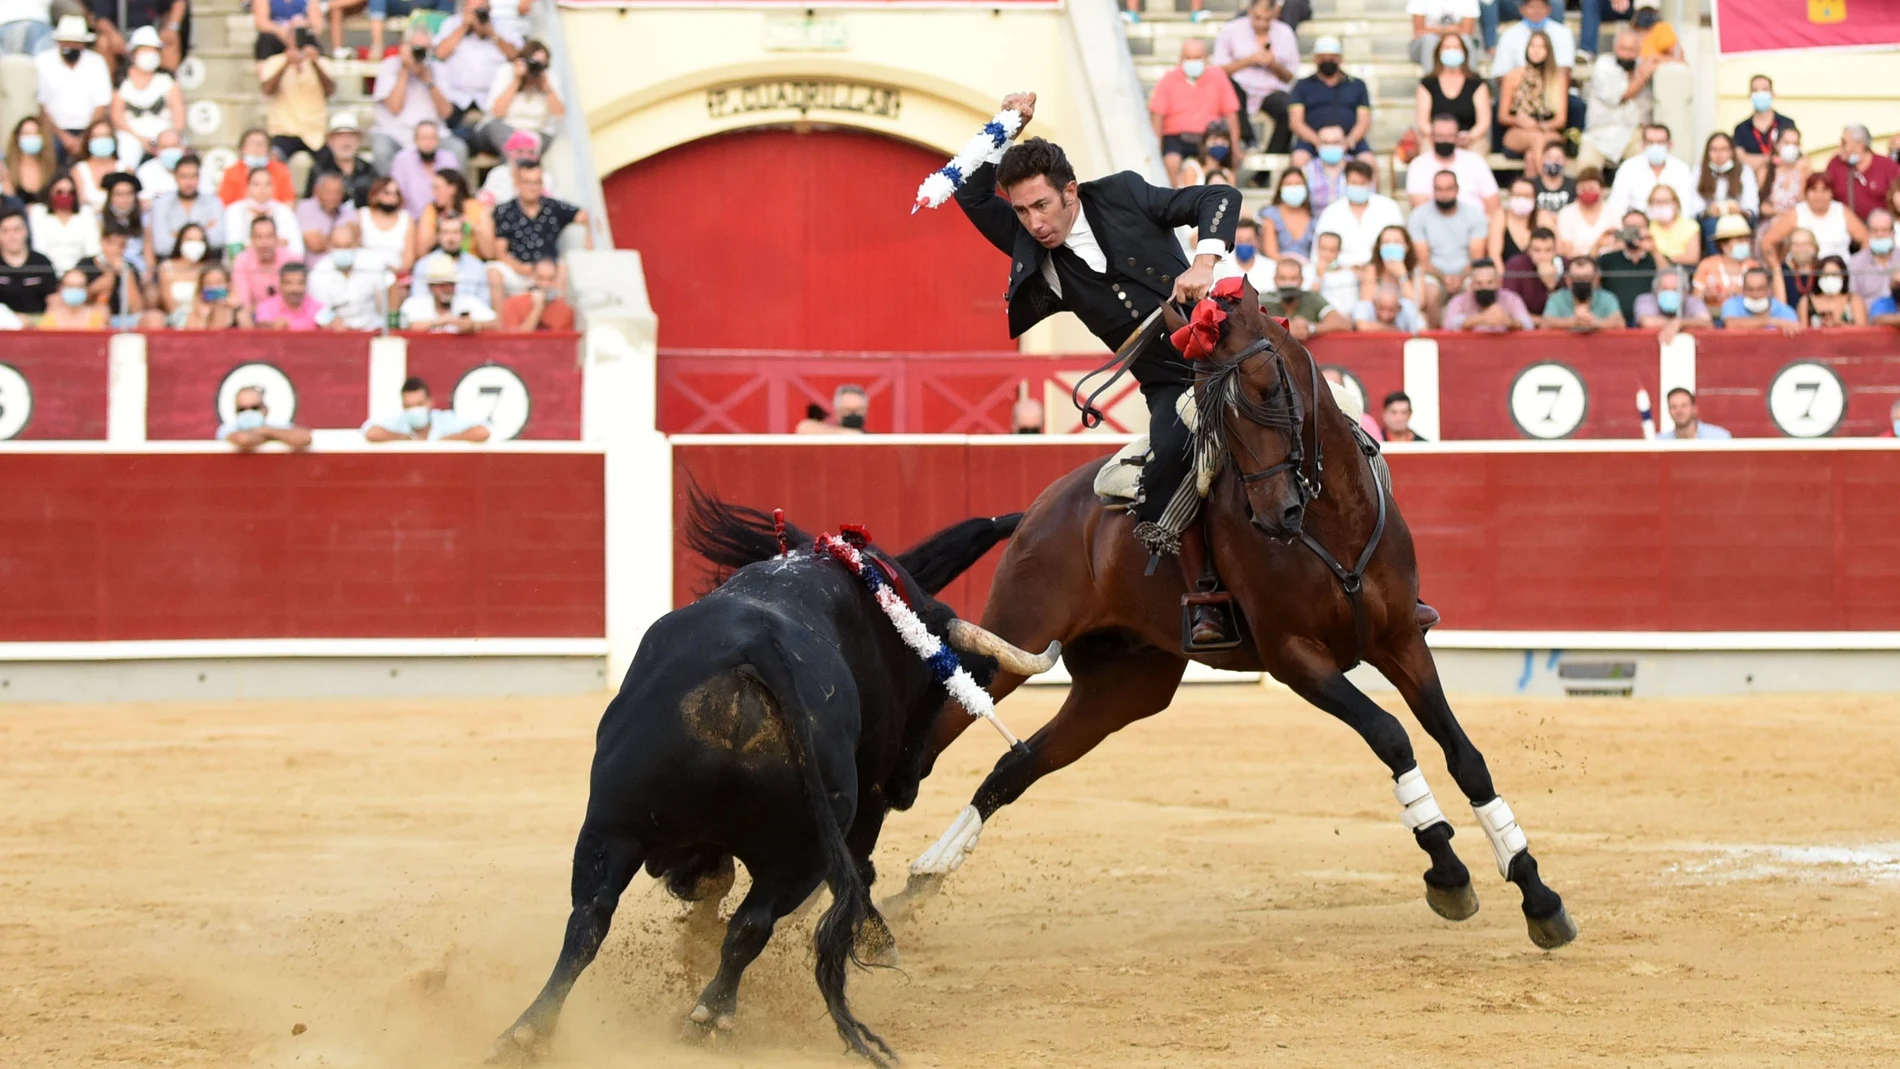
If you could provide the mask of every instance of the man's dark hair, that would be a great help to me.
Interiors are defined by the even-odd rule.
[[[255,234],[260,225],[269,226],[274,233],[276,229],[275,219],[270,215],[266,214],[260,214],[253,217],[251,221],[250,228],[251,233]]]
[[[1566,269],[1567,274],[1579,265],[1587,265],[1595,273],[1600,273],[1600,269],[1595,257],[1585,255],[1573,257],[1569,260]]]
[[[1488,257],[1482,257],[1471,262],[1467,272],[1474,273],[1481,269],[1497,269],[1497,263]]]
[[[997,169],[997,183],[1005,189],[1038,176],[1044,177],[1058,192],[1076,180],[1075,172],[1061,147],[1037,136],[1018,143],[1005,154]]]
[[[1387,408],[1396,403],[1403,402],[1409,405],[1412,403],[1410,398],[1403,390],[1396,390],[1387,394],[1382,401],[1381,408]]]
[[[1254,220],[1242,217],[1236,224],[1236,230],[1244,228],[1255,230],[1257,234],[1260,230],[1260,224]]]
[[[1692,404],[1695,402],[1695,397],[1692,391],[1682,387],[1676,387],[1667,392],[1665,396],[1666,401],[1678,394],[1682,394],[1690,400]]]
[[[1431,116],[1430,120],[1430,124],[1435,124],[1441,121],[1451,122],[1455,124],[1458,122],[1457,117],[1447,112],[1440,112]]]
[[[420,392],[429,393],[429,389],[424,380],[411,376],[404,381],[400,393]]]
[[[1772,283],[1772,277],[1766,268],[1758,266],[1747,269],[1744,274],[1744,284],[1750,277],[1758,275],[1763,278],[1765,282]]]
[[[1601,170],[1595,167],[1584,167],[1577,175],[1575,180],[1578,185],[1587,182],[1594,182],[1600,185],[1605,183],[1604,175]]]
[[[280,279],[287,278],[292,275],[307,276],[307,268],[302,262],[291,261],[280,268]]]
[[[0,222],[4,222],[8,219],[17,217],[21,220],[22,224],[30,226],[26,217],[22,211],[13,209],[0,210]]]
[[[1343,174],[1347,176],[1357,175],[1373,182],[1376,176],[1371,165],[1360,159],[1353,159],[1346,163]]]
[[[1557,239],[1554,231],[1547,227],[1537,227],[1530,232],[1529,241],[1547,240],[1555,242]]]
[[[199,156],[194,153],[186,152],[177,162],[173,168],[173,173],[176,173],[177,168],[182,167],[189,164],[197,168],[202,168],[202,162]]]

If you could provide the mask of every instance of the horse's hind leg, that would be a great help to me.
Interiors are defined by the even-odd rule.
[[[1400,722],[1365,695],[1343,675],[1325,651],[1300,644],[1287,650],[1288,660],[1276,666],[1275,674],[1305,700],[1341,720],[1358,733],[1394,776],[1395,794],[1402,808],[1402,819],[1432,863],[1424,875],[1427,903],[1437,914],[1452,920],[1465,920],[1477,912],[1478,904],[1468,870],[1450,846],[1453,830],[1439,809],[1419,769],[1410,739]]]
[[[608,931],[619,898],[643,862],[640,844],[621,837],[606,836],[584,826],[576,845],[571,885],[572,909],[561,951],[548,982],[529,1008],[494,1042],[487,1057],[488,1063],[514,1064],[531,1060],[544,1053],[565,999],[581,973],[594,959]]]
[[[1576,938],[1577,928],[1565,909],[1560,896],[1541,881],[1536,861],[1528,850],[1527,839],[1508,804],[1496,792],[1484,758],[1463,731],[1446,699],[1434,663],[1422,634],[1406,627],[1392,644],[1375,652],[1371,662],[1395,685],[1421,724],[1444,750],[1449,772],[1470,803],[1491,844],[1501,873],[1523,893],[1523,908],[1532,941],[1547,950],[1562,946]]]

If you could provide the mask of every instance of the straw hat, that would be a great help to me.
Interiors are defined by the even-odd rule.
[[[1745,218],[1739,215],[1730,214],[1719,217],[1713,233],[1714,240],[1722,241],[1740,237],[1752,237],[1749,225]]]

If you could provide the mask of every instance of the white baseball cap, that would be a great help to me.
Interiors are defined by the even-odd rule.
[[[128,50],[135,50],[142,47],[162,49],[163,43],[158,31],[155,27],[149,25],[139,27],[133,31],[128,42]]]
[[[1322,36],[1316,41],[1313,51],[1313,55],[1329,55],[1338,56],[1343,54],[1340,40],[1333,36]]]
[[[330,118],[328,124],[328,132],[348,131],[360,133],[360,128],[353,112],[346,110],[336,112]]]

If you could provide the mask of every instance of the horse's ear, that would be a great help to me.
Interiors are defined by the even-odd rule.
[[[1163,323],[1170,334],[1186,325],[1187,321],[1172,300],[1163,300],[1160,305]]]

